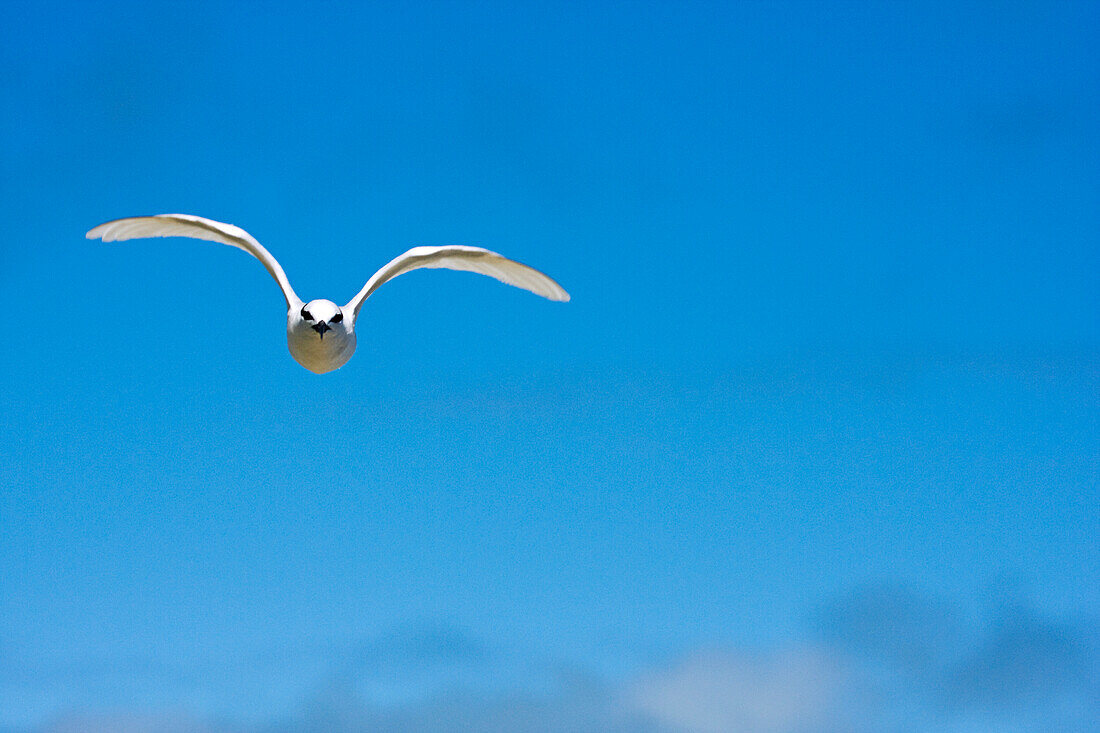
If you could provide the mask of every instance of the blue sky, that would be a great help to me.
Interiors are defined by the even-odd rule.
[[[553,4],[7,3],[0,31],[0,207],[5,223],[0,275],[8,306],[0,380],[0,732],[122,731],[599,730],[645,731],[1090,730],[1100,724],[1100,502],[1100,12],[1095,4]],[[83,232],[108,218],[166,212],[194,213],[245,227],[281,261],[300,296],[347,301],[379,266],[414,244],[480,244],[549,272],[574,296],[562,306],[466,273],[418,272],[382,287],[362,311],[357,355],[340,371],[316,377],[287,354],[279,290],[254,260],[228,247],[184,239],[90,243]]]

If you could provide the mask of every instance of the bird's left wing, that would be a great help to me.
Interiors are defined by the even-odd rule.
[[[571,297],[557,282],[535,269],[504,257],[494,252],[478,247],[453,245],[455,246],[427,246],[415,247],[394,259],[373,275],[358,294],[345,306],[345,310],[352,310],[357,315],[364,301],[379,287],[386,282],[409,271],[424,268],[438,268],[474,272],[492,277],[504,283],[524,289],[554,301],[568,301]]]
[[[102,238],[106,242],[142,238],[179,236],[223,243],[246,251],[261,262],[280,287],[289,307],[301,302],[293,290],[282,267],[275,259],[259,242],[240,227],[192,215],[178,214],[162,214],[158,215],[126,218],[110,221],[95,227],[85,234],[88,239]]]

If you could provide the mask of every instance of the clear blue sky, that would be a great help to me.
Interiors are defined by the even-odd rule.
[[[1095,3],[423,3],[8,3],[0,27],[0,278],[7,322],[0,352],[0,732],[171,731],[550,730],[691,731],[1096,730],[1100,723],[1100,11]],[[300,295],[346,302],[376,268],[414,244],[482,245],[548,271],[574,295],[562,306],[469,274],[419,271],[383,287],[362,311],[357,356],[342,370],[318,378],[287,354],[279,289],[253,259],[228,247],[181,239],[102,244],[82,234],[108,218],[166,212],[194,213],[246,227],[281,261]]]

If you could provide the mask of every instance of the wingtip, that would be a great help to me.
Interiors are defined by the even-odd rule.
[[[86,239],[92,240],[93,239],[99,239],[103,237],[105,228],[111,222],[107,222],[96,226],[89,230],[85,235]]]

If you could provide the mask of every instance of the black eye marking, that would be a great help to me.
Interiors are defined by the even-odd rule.
[[[301,316],[305,319],[310,321],[314,320],[312,316],[308,311],[307,306],[303,306],[301,310]]]
[[[343,320],[343,313],[338,311],[330,320],[330,322],[334,322],[338,323]]]

